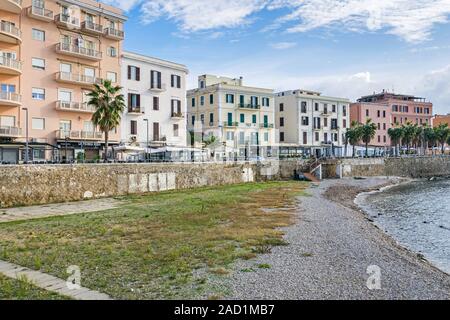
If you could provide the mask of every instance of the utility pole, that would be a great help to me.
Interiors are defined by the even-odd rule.
[[[149,121],[148,119],[144,119],[144,120],[146,123],[146,142],[145,155],[145,159],[148,160],[147,150],[149,146]]]
[[[26,145],[25,160],[25,164],[28,164],[29,160],[29,130],[28,126],[29,118],[28,108],[22,108],[22,110],[24,110],[26,114],[26,126],[25,124],[26,130]]]

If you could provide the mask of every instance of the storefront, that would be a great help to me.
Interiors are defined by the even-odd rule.
[[[57,141],[57,145],[59,152],[59,158],[60,162],[64,163],[81,162],[94,162],[99,161],[102,157],[104,150],[105,142],[95,141],[87,141],[63,140],[61,141]],[[113,141],[109,143],[110,148],[109,152],[112,152],[114,147],[118,145],[118,143]],[[112,159],[112,153],[108,156]]]
[[[25,142],[0,142],[0,164],[17,164],[22,163],[26,161],[26,150],[27,150]],[[57,147],[46,143],[40,143],[30,142],[28,146],[28,161],[31,163],[52,163],[57,161],[57,157],[58,153]]]

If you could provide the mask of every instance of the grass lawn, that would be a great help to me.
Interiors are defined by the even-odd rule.
[[[0,275],[0,300],[53,300],[68,299],[68,298],[39,288],[26,281],[11,279],[4,276]]]
[[[222,297],[227,294],[225,286],[220,285],[220,278],[229,273],[233,262],[239,258],[250,259],[259,253],[269,252],[270,246],[286,244],[282,241],[283,232],[278,228],[291,225],[296,201],[296,195],[301,195],[308,184],[291,181],[247,184],[162,193],[139,196],[130,196],[122,207],[100,212],[0,224],[0,259],[5,260],[66,279],[66,268],[72,264],[81,268],[81,285],[110,295],[114,298],[129,299],[185,299]]]

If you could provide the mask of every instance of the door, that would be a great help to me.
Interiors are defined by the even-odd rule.
[[[15,127],[15,117],[13,116],[0,116],[0,127],[4,128],[5,127],[9,128],[10,127]]]
[[[228,116],[227,122],[228,120],[228,125],[231,126],[232,124],[232,113],[228,113],[227,118]]]
[[[72,100],[72,92],[67,90],[59,90],[58,93],[58,100],[64,102],[71,102]]]
[[[84,132],[88,132],[91,133],[95,131],[94,124],[93,125],[92,121],[84,121],[83,124],[83,130]]]
[[[153,123],[153,141],[160,141],[159,130],[159,123]]]
[[[64,139],[62,138],[68,137],[70,136],[71,126],[71,121],[69,120],[60,120],[59,124],[59,128],[61,133],[60,134],[60,138]]]
[[[268,126],[268,116],[266,115],[264,115],[264,127],[267,128]]]
[[[18,161],[18,149],[9,149],[8,148],[0,150],[0,162],[1,162],[5,164],[16,164]]]
[[[95,76],[95,69],[93,68],[84,68],[84,71],[85,81],[90,82],[94,82]]]

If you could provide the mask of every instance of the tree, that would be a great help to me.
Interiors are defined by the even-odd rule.
[[[450,135],[450,129],[448,126],[448,124],[440,124],[439,126],[434,128],[435,133],[436,137],[436,140],[440,143],[441,147],[441,153],[444,154],[445,152],[445,144]]]
[[[409,154],[410,148],[414,138],[415,134],[415,127],[409,122],[404,125],[402,125],[403,133],[402,145],[406,145],[407,149],[407,153]]]
[[[367,119],[366,123],[362,125],[361,126],[361,138],[362,140],[365,144],[366,153],[366,157],[368,157],[368,146],[371,140],[375,138],[377,127],[375,123],[373,123],[371,119]]]
[[[429,126],[425,126],[423,130],[424,132],[424,139],[426,146],[426,150],[428,150],[431,145],[432,150],[432,154],[434,154],[434,148],[436,144],[436,136],[435,132],[433,128]]]
[[[352,157],[355,157],[355,146],[360,142],[361,138],[361,125],[357,121],[353,121],[351,125],[351,128],[348,129],[346,133],[346,139],[352,146]]]
[[[395,149],[395,155],[398,156],[400,155],[400,144],[403,137],[403,132],[404,134],[402,127],[399,127],[397,123],[396,126],[388,129],[388,134],[391,140],[391,142]]]
[[[119,126],[122,114],[125,108],[125,102],[123,94],[121,94],[121,86],[113,86],[111,80],[102,80],[102,83],[94,85],[94,90],[88,94],[89,99],[88,104],[95,107],[95,111],[92,117],[92,123],[96,126],[104,133],[105,141],[105,147],[104,160],[107,161],[109,144],[109,132]]]

